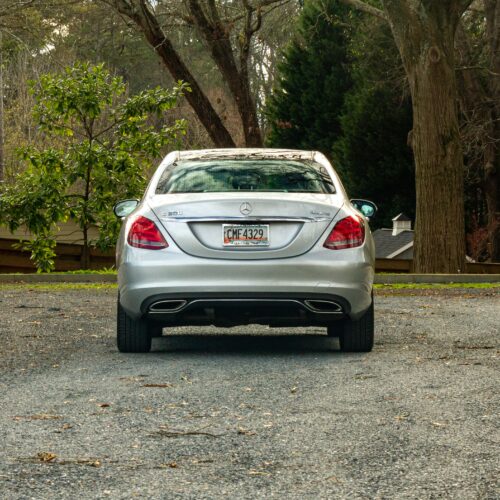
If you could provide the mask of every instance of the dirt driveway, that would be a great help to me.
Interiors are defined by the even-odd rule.
[[[114,342],[116,290],[111,287],[67,288],[60,285],[49,289],[7,286],[0,287],[0,498],[265,498],[303,499],[334,498],[499,498],[499,354],[500,296],[498,289],[376,294],[376,349],[368,355],[340,354],[335,340],[324,338],[322,329],[276,330],[255,326],[226,330],[207,328],[181,328],[154,342],[154,352],[146,355],[118,354]]]

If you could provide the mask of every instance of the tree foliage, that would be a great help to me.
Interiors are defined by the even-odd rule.
[[[379,210],[373,224],[377,227],[392,227],[391,219],[402,211],[413,219],[415,212],[415,184],[413,160],[411,150],[405,142],[411,126],[411,108],[408,100],[403,101],[385,85],[376,87],[364,87],[349,95],[341,121],[343,130],[342,137],[336,142],[335,149],[339,158],[340,170],[350,196],[368,199],[376,203]]]
[[[66,69],[63,74],[48,74],[41,77],[39,83],[32,86],[35,99],[34,117],[40,129],[52,139],[52,146],[45,149],[27,147],[20,152],[27,168],[16,180],[5,188],[0,201],[0,220],[14,230],[23,224],[34,236],[34,240],[23,243],[24,248],[31,250],[33,259],[39,271],[47,271],[53,268],[55,237],[58,223],[71,219],[79,225],[84,235],[83,267],[88,268],[89,247],[91,243],[105,250],[115,244],[119,224],[112,212],[113,204],[120,199],[138,196],[144,188],[146,172],[154,159],[160,155],[164,147],[179,139],[185,131],[185,122],[180,120],[170,124],[163,123],[163,113],[175,106],[180,96],[190,89],[183,83],[169,90],[159,88],[143,91],[131,97],[126,97],[126,86],[121,78],[111,76],[104,66],[81,63]],[[92,243],[88,238],[88,229],[92,224],[99,227],[99,239]]]

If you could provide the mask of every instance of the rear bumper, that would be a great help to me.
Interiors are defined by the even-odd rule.
[[[143,301],[141,308],[142,316],[151,321],[167,325],[200,325],[233,326],[245,324],[264,324],[274,326],[288,326],[309,325],[328,326],[333,322],[349,315],[350,305],[344,298],[324,294],[256,293],[249,293],[241,292],[232,294],[210,293],[187,293],[161,294],[150,297]]]
[[[206,259],[195,257],[179,252],[159,251],[147,251],[129,248],[122,258],[119,269],[118,278],[121,305],[131,317],[148,316],[175,324],[190,324],[187,316],[177,315],[177,323],[172,313],[152,315],[147,307],[160,298],[185,300],[208,299],[219,300],[219,309],[231,316],[231,304],[241,312],[247,310],[249,319],[255,307],[249,307],[249,301],[259,302],[275,298],[274,308],[278,307],[277,314],[284,309],[279,306],[279,301],[302,301],[300,308],[305,315],[303,324],[324,324],[326,316],[309,310],[303,303],[307,299],[324,299],[341,303],[343,315],[355,319],[370,307],[374,272],[369,250],[365,246],[355,249],[336,251],[334,256],[330,250],[322,249],[311,251],[304,255],[286,259],[236,260]],[[216,304],[205,304],[206,308],[214,308]],[[331,320],[338,319],[337,315],[331,315]]]

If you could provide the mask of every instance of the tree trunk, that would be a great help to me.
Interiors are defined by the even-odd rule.
[[[438,2],[420,1],[416,10],[413,2],[397,0],[384,0],[384,6],[409,79],[413,108],[413,127],[412,142],[416,167],[416,192],[417,198],[414,253],[414,268],[416,273],[457,273],[465,271],[465,240],[463,178],[463,161],[456,106],[456,87],[454,57],[454,34],[461,14],[466,7],[465,1],[453,0]]]
[[[413,103],[413,148],[416,166],[416,192],[417,200],[415,230],[415,272],[420,273],[440,272],[445,273],[465,272],[465,239],[463,189],[464,191],[462,153],[454,98],[456,94],[454,78],[454,61],[447,61],[445,53],[433,45],[415,66],[409,69],[409,78]]]
[[[4,152],[4,96],[3,73],[3,64],[2,45],[3,41],[2,32],[0,28],[0,181],[1,183],[4,179],[5,157]]]
[[[87,270],[90,269],[90,248],[88,238],[88,227],[84,225],[83,230],[83,244],[80,259],[80,263],[81,269]]]
[[[485,163],[485,193],[488,209],[488,229],[490,244],[490,257],[493,262],[500,262],[500,0],[485,0],[485,12],[490,59],[489,91],[492,104],[492,136],[490,140],[490,161]]]
[[[177,81],[184,81],[190,85],[192,91],[186,93],[186,98],[209,135],[216,147],[235,147],[234,141],[217,113],[193,76],[163,31],[157,19],[151,9],[146,5],[145,0],[128,1],[124,0],[113,0],[113,5],[117,11],[131,19],[143,33],[149,44],[153,47],[172,76]]]
[[[228,87],[234,99],[242,123],[246,147],[262,147],[262,138],[254,101],[251,94],[248,72],[248,58],[250,41],[253,34],[252,19],[253,10],[247,12],[248,20],[245,31],[239,37],[243,39],[240,43],[240,66],[238,70],[230,38],[230,31],[222,22],[216,7],[214,3],[209,3],[210,13],[210,20],[205,14],[198,0],[189,0],[189,8],[195,24],[209,49],[212,57]]]

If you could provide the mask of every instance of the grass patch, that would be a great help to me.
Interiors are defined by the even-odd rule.
[[[500,287],[500,283],[496,282],[494,283],[404,283],[382,284],[374,284],[374,288],[379,290],[416,289],[485,289],[498,288]]]
[[[57,291],[62,290],[66,291],[71,290],[117,290],[117,283],[0,283],[0,290],[23,290],[52,291]]]
[[[117,275],[117,270],[113,268],[104,268],[106,269],[94,270],[77,270],[62,272],[38,273],[28,273],[31,274],[36,274],[40,276],[46,276],[55,275],[59,276],[70,275]],[[27,275],[24,273],[5,273],[11,276],[19,276],[21,277]]]
[[[81,274],[88,275],[115,275],[117,274],[117,270],[113,268],[104,268],[106,269],[94,270],[78,270],[62,272],[53,272],[49,274],[62,275],[83,275]]]
[[[117,283],[57,283],[0,283],[0,290],[19,290],[24,289],[44,291],[73,290],[117,290]],[[394,284],[374,284],[374,289],[378,291],[405,290],[453,289],[500,289],[500,283],[398,283]]]

